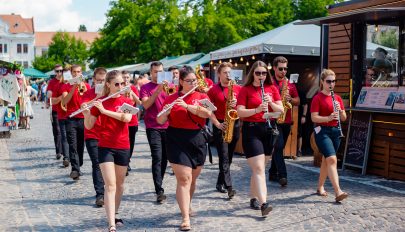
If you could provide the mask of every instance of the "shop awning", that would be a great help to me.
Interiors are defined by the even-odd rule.
[[[49,76],[44,73],[34,68],[28,68],[23,70],[23,74],[27,77],[38,78],[49,78],[47,77]]]
[[[345,23],[362,22],[366,22],[370,24],[380,21],[398,19],[403,19],[405,12],[405,7],[393,7],[391,8],[367,8],[336,13],[325,17],[316,18],[298,22],[295,23],[295,25],[304,25],[313,24],[317,25],[333,23],[339,23],[343,24]]]
[[[186,65],[192,66],[190,67],[195,68],[200,65],[204,65],[210,62],[210,54],[207,54],[205,55],[199,59],[195,61],[189,63]],[[180,66],[184,65],[183,63],[182,65],[178,65]]]
[[[183,64],[187,64],[200,58],[205,55],[202,53],[196,53],[192,54],[188,54],[180,56],[172,57],[166,57],[158,61],[162,62],[164,69],[167,69],[172,66],[177,66]],[[135,68],[134,71],[136,71],[142,73],[149,71],[151,62],[147,63]]]

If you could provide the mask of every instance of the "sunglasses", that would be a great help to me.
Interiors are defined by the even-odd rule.
[[[121,86],[125,86],[127,84],[124,82],[120,82],[122,83],[114,83],[115,88],[116,87],[119,87],[121,84]]]
[[[284,71],[288,71],[288,67],[278,67],[278,71],[281,71],[279,72]]]
[[[267,76],[268,72],[266,71],[260,72],[262,71],[256,71],[253,73],[257,76]]]
[[[55,73],[59,73],[63,72],[63,70],[55,70]]]
[[[336,80],[326,80],[324,81],[328,84],[336,83],[338,81]]]
[[[188,80],[183,80],[186,82],[190,84],[195,82],[198,80],[196,79],[186,79]]]

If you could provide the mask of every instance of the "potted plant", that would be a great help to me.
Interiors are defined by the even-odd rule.
[[[341,99],[342,97],[343,104],[345,108],[349,108],[350,106],[350,97],[349,93],[343,93],[345,94],[341,94]]]

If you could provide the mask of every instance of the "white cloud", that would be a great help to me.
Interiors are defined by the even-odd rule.
[[[78,31],[79,25],[83,24],[86,25],[88,31],[96,31],[104,25],[105,17],[98,19],[93,19],[85,15],[79,13],[79,7],[81,6],[74,5],[73,0],[0,0],[0,14],[9,14],[13,13],[22,15],[22,17],[27,18],[34,17],[34,26],[36,31],[56,31],[60,30],[69,31]]]

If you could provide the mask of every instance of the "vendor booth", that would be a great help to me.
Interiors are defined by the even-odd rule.
[[[341,147],[343,155],[343,168],[352,168],[360,170],[364,174],[375,174],[392,179],[405,180],[405,88],[404,84],[405,70],[405,1],[383,0],[370,1],[354,0],[333,5],[329,7],[330,16],[300,22],[297,24],[316,24],[322,26],[322,67],[333,69],[337,75],[337,83],[336,92],[342,95],[348,93],[350,97],[349,109],[350,117],[346,126],[344,143]]]

